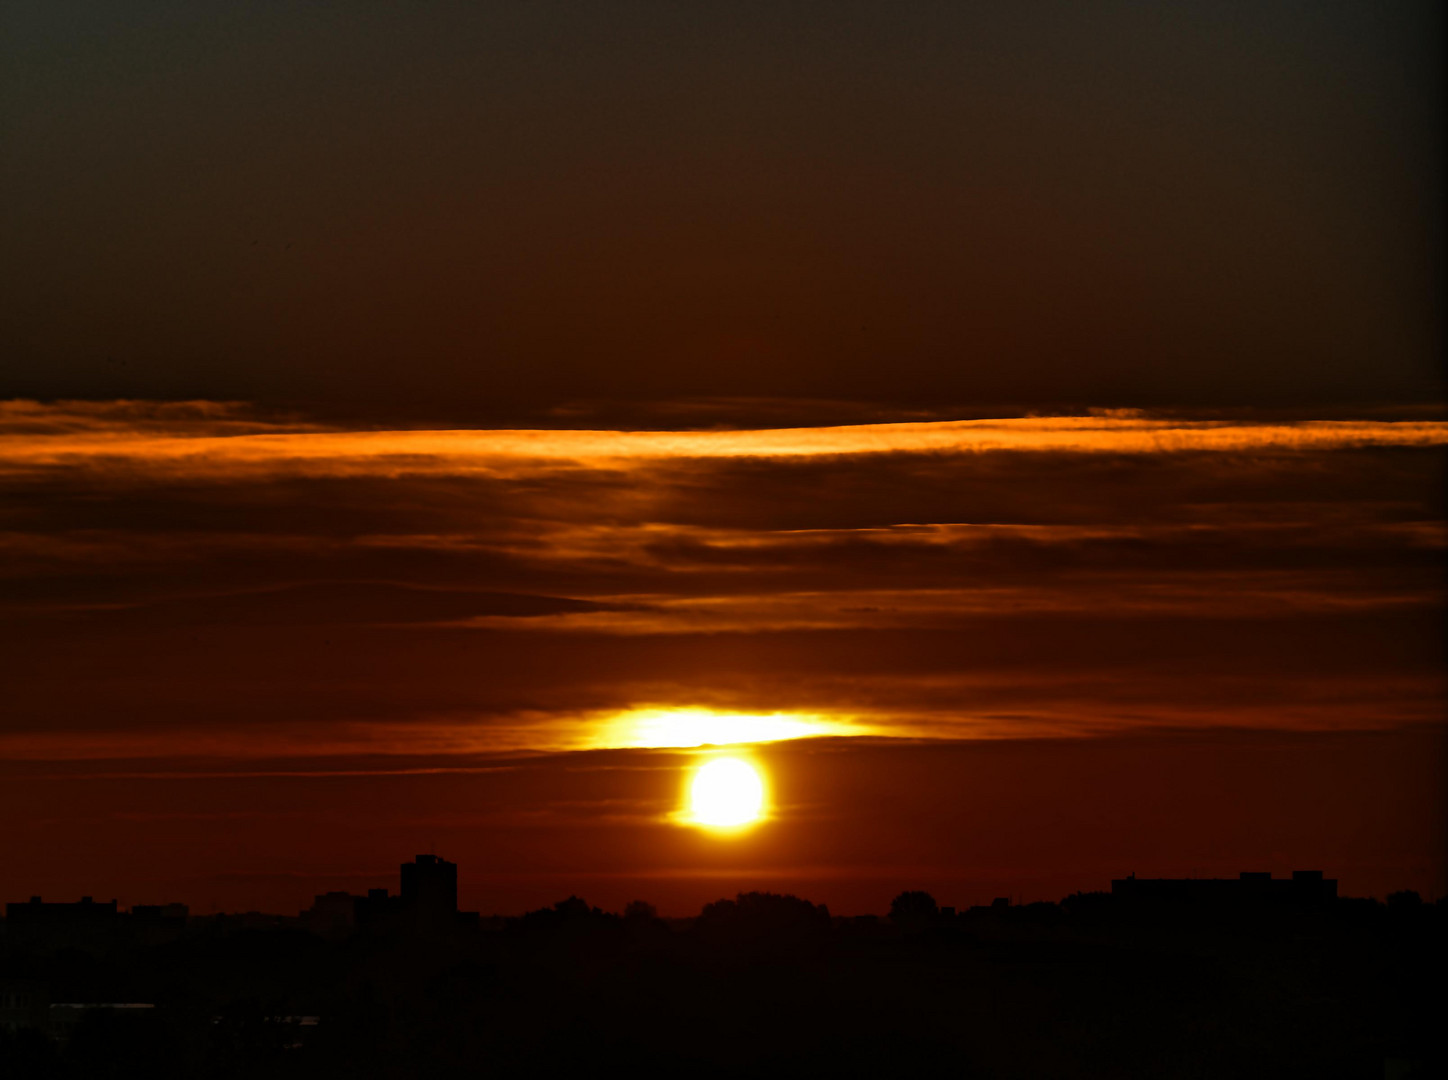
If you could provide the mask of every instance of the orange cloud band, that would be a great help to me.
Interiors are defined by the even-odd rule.
[[[192,475],[241,471],[379,475],[513,472],[530,467],[621,467],[631,462],[727,458],[789,458],[893,454],[1019,452],[1142,454],[1201,452],[1264,453],[1395,446],[1428,447],[1448,445],[1448,423],[1437,421],[1303,421],[1287,423],[1192,421],[1113,416],[1036,417],[755,430],[702,431],[516,430],[286,431],[235,434],[234,420],[218,419],[213,428],[192,419],[177,433],[160,420],[140,431],[128,420],[108,426],[87,413],[85,426],[54,425],[48,430],[18,430],[0,423],[0,471],[17,472],[68,467],[132,467]]]

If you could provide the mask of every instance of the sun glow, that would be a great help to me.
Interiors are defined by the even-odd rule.
[[[760,819],[764,812],[765,792],[762,777],[755,767],[743,760],[728,757],[711,759],[695,771],[689,790],[689,803],[691,819],[694,823],[707,826],[729,828],[750,824]]]
[[[680,709],[639,709],[620,714],[610,721],[598,740],[600,746],[642,748],[687,748],[711,745],[733,745],[770,742],[810,737],[860,735],[867,733],[859,725],[814,714],[771,713],[767,714],[718,712],[702,708]]]

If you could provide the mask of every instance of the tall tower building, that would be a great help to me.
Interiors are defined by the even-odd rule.
[[[435,855],[418,855],[413,862],[401,864],[401,902],[418,926],[441,929],[452,926],[457,921],[457,866]]]

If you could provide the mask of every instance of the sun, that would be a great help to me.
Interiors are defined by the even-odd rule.
[[[697,770],[690,786],[689,799],[692,820],[698,824],[719,827],[735,827],[752,823],[762,816],[765,796],[764,783],[758,771],[750,764],[737,758],[713,758]]]

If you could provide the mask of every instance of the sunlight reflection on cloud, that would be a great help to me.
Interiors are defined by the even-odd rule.
[[[1308,421],[1265,423],[1090,415],[851,425],[806,428],[698,431],[540,430],[280,430],[202,413],[169,423],[164,415],[139,430],[131,413],[110,422],[92,410],[73,416],[72,402],[49,406],[20,401],[0,403],[0,475],[61,468],[148,469],[159,475],[233,479],[250,472],[316,476],[517,475],[563,467],[619,469],[633,462],[741,458],[796,458],[896,454],[1031,452],[1134,454],[1274,452],[1391,446],[1441,446],[1448,441],[1448,424],[1435,421]]]
[[[802,713],[751,713],[719,712],[702,708],[663,709],[648,708],[626,711],[607,721],[589,748],[687,748],[711,745],[736,745],[825,736],[852,736],[872,734],[872,729],[849,720]]]

